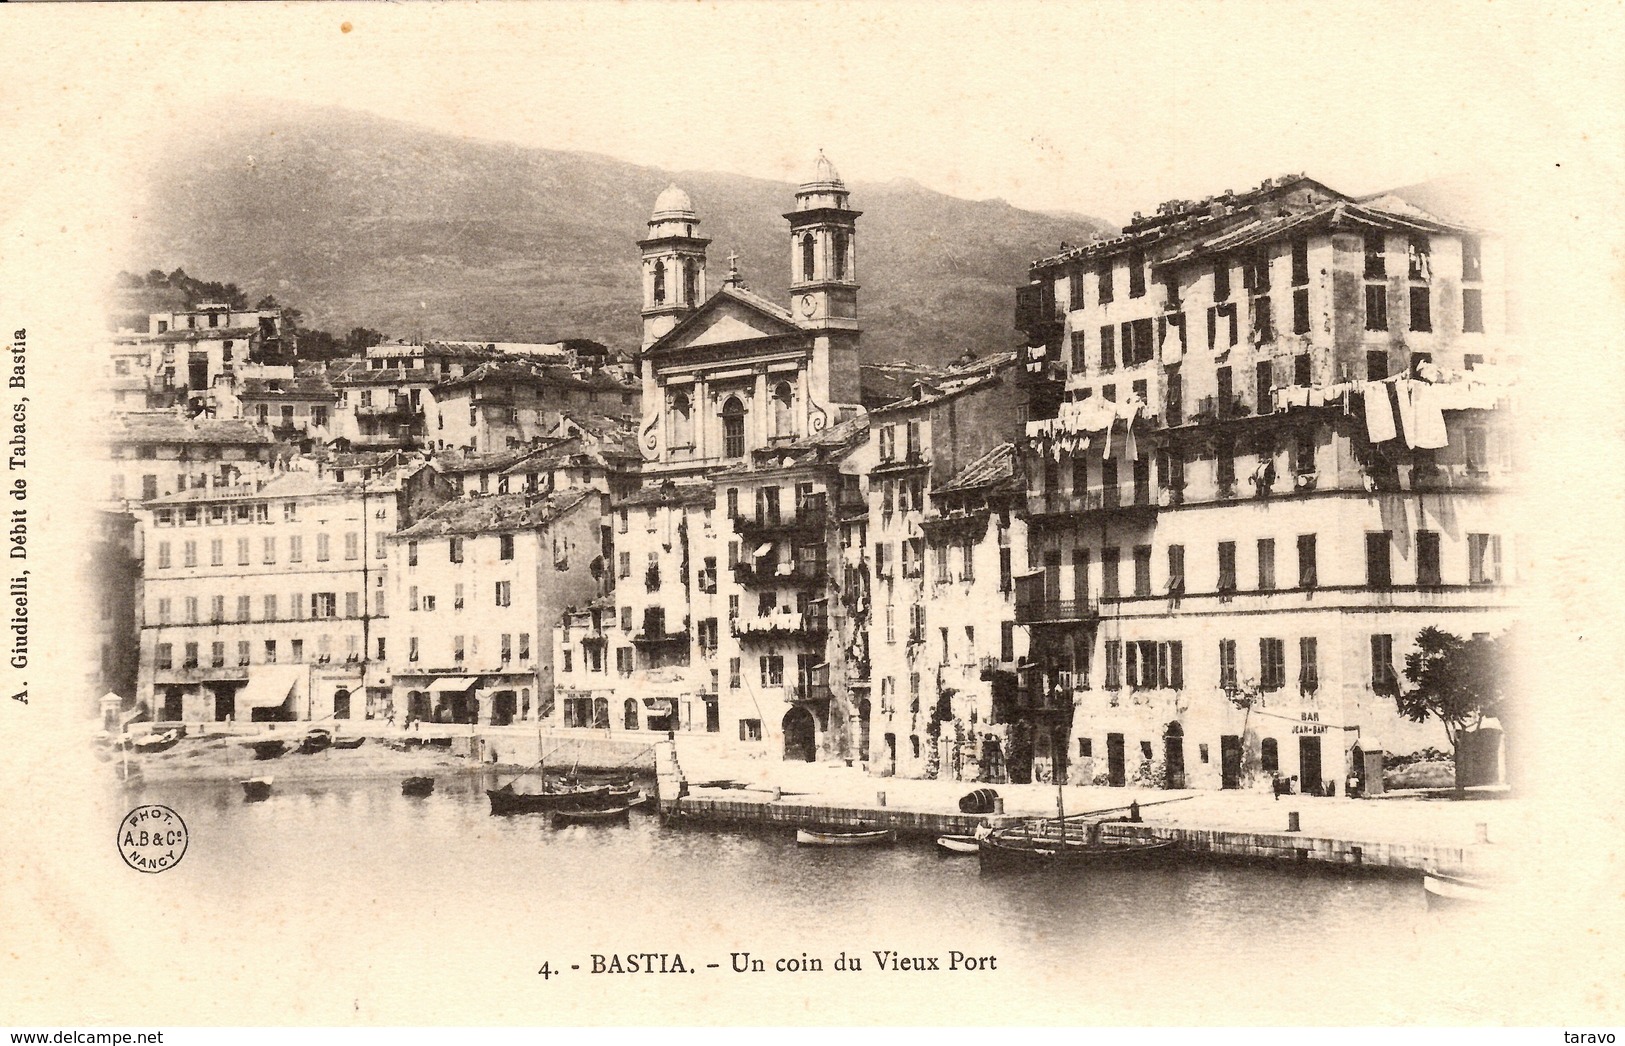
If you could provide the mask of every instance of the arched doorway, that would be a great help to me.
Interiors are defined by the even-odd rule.
[[[784,738],[784,761],[798,761],[813,762],[816,757],[816,726],[813,716],[807,709],[800,707],[793,707],[785,715],[782,722]]]
[[[859,716],[858,739],[858,749],[860,761],[868,762],[870,757],[871,702],[866,698],[860,700],[858,707]]]
[[[505,726],[510,724],[514,721],[517,711],[517,697],[513,690],[496,691],[492,696],[491,716],[490,721],[493,725]]]
[[[349,690],[344,688],[335,689],[333,700],[333,719],[350,719],[350,703],[351,695]]]
[[[638,730],[640,726],[640,715],[636,699],[628,698],[623,703],[623,726],[625,730],[632,731]]]
[[[1183,731],[1179,722],[1169,722],[1166,727],[1163,737],[1165,773],[1164,787],[1171,789],[1186,788],[1183,746]]]

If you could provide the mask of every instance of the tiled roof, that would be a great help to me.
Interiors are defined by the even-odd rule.
[[[108,437],[111,442],[121,444],[147,444],[170,443],[193,445],[268,445],[274,441],[249,421],[235,419],[183,418],[173,413],[126,413],[111,420]]]
[[[1201,257],[1240,249],[1300,232],[1334,229],[1362,230],[1369,229],[1408,233],[1447,234],[1466,232],[1462,227],[1446,224],[1419,214],[1404,214],[1349,202],[1339,202],[1306,212],[1269,217],[1253,217],[1190,244],[1157,264],[1172,265]]]
[[[917,396],[913,393],[877,408],[872,413],[877,415],[892,413],[932,406],[975,390],[1000,384],[1004,381],[997,372],[1013,362],[1015,357],[1012,352],[1005,361],[997,367],[985,372],[971,372],[942,379],[934,384],[919,383]]]
[[[711,482],[705,481],[679,484],[669,481],[644,487],[612,504],[612,509],[652,505],[673,505],[694,506],[715,504],[715,488]]]
[[[545,525],[570,512],[588,498],[600,496],[596,491],[574,490],[559,494],[543,496],[524,493],[463,498],[448,502],[411,527],[400,532],[397,536],[411,538],[458,534],[480,534],[530,529]]]
[[[208,502],[301,497],[334,496],[386,493],[399,489],[402,480],[412,469],[397,471],[382,479],[336,481],[330,475],[309,471],[288,472],[258,483],[239,484],[231,487],[196,488],[166,495],[144,502],[146,506],[156,507]]]
[[[458,474],[508,468],[564,441],[557,440],[541,445],[530,445],[482,454],[470,454],[459,451],[445,451],[434,456],[434,464],[443,474]]]

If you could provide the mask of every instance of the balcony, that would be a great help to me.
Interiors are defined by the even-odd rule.
[[[391,403],[368,405],[358,405],[355,409],[355,415],[358,419],[365,418],[387,419],[391,418],[402,419],[412,417],[414,413],[410,400],[402,400]]]
[[[1098,618],[1098,607],[1094,601],[1086,599],[1037,599],[1022,601],[1018,598],[1015,607],[1015,620],[1018,624],[1079,623],[1090,621]]]
[[[828,576],[826,564],[820,563],[765,563],[758,565],[740,562],[733,568],[737,582],[743,587],[759,587],[773,585],[801,585],[821,582]]]
[[[828,635],[828,617],[823,611],[810,611],[803,613],[792,611],[778,611],[768,614],[734,619],[731,627],[733,634],[743,639],[762,639],[777,638],[800,639],[820,639]]]
[[[820,494],[803,500],[796,505],[794,512],[781,515],[758,512],[755,517],[735,516],[733,520],[735,531],[747,541],[754,542],[788,535],[821,533],[831,521],[825,496]]]
[[[1082,492],[1053,492],[1029,495],[1027,503],[1027,515],[1030,520],[1041,520],[1059,517],[1077,517],[1103,513],[1126,514],[1146,513],[1154,515],[1159,507],[1157,499],[1152,496],[1150,486],[1134,488],[1131,498],[1124,499],[1118,487]]]
[[[631,638],[632,643],[639,646],[647,647],[671,644],[687,645],[691,638],[686,631],[672,633],[664,632],[650,632],[646,631],[634,634]]]
[[[827,684],[804,680],[784,688],[784,698],[786,702],[805,701],[829,701],[832,696],[832,690]]]

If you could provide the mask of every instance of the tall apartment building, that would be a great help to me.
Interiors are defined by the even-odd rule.
[[[1494,236],[1437,220],[1395,200],[1359,202],[1303,176],[1287,176],[1242,194],[1168,203],[1108,238],[1036,262],[1018,295],[1017,324],[1027,335],[1028,422],[1021,446],[1027,479],[1029,575],[1017,580],[1016,622],[1030,636],[1019,701],[1030,707],[1052,703],[1047,772],[1070,780],[1229,788],[1280,775],[1309,790],[1337,784],[1373,750],[1410,751],[1443,740],[1437,725],[1411,725],[1393,711],[1399,668],[1419,629],[1431,624],[1459,634],[1497,631],[1508,625],[1516,549],[1496,497],[1517,471],[1507,386],[1501,253]]]
[[[568,607],[584,605],[602,593],[603,549],[600,529],[606,496],[588,486],[553,494],[523,493],[465,497],[450,501],[389,538],[391,617],[387,642],[394,712],[425,721],[503,725],[544,716],[555,688],[553,628]]]
[[[137,512],[143,543],[138,696],[160,721],[247,721],[369,717],[384,709],[391,681],[385,669],[389,550],[387,537],[445,498],[434,470],[420,462],[393,470],[357,470],[343,480],[311,471],[287,472],[267,481],[185,490],[148,500]]]

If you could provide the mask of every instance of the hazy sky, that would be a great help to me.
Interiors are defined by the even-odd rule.
[[[82,135],[86,127],[143,128],[177,115],[205,134],[242,96],[346,105],[475,137],[592,151],[667,169],[712,169],[798,181],[822,146],[850,182],[910,178],[938,190],[972,198],[1000,197],[1027,208],[1080,210],[1120,221],[1165,199],[1248,187],[1264,177],[1300,169],[1348,192],[1362,193],[1456,172],[1551,160],[1604,143],[1610,159],[1618,156],[1618,106],[1595,103],[1622,95],[1613,27],[1559,5],[1496,2],[1411,4],[1251,3],[1190,4],[510,3],[473,4],[53,5],[3,11],[8,39],[34,43],[7,53],[13,70],[0,92],[9,119],[33,120],[45,137]]]

